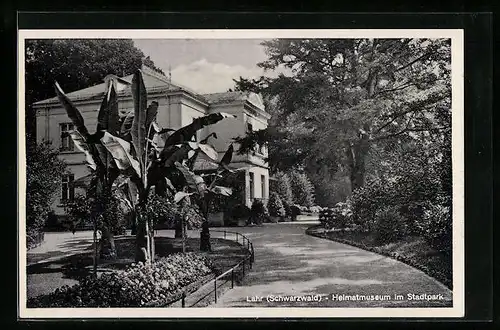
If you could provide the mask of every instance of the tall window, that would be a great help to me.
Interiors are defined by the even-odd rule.
[[[61,195],[61,202],[70,201],[74,199],[74,185],[73,187],[74,175],[72,174],[67,174],[62,176]]]
[[[250,172],[249,173],[249,178],[250,194],[250,198],[252,201],[255,197],[254,190],[254,173]]]
[[[265,175],[261,175],[261,198],[264,199],[265,197],[265,192],[266,186],[265,177],[266,179]]]
[[[73,151],[74,149],[74,144],[71,138],[68,134],[64,134],[66,133],[73,130],[75,126],[71,123],[62,123],[60,124],[61,138],[61,151]]]

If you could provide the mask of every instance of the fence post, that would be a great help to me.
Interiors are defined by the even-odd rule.
[[[215,303],[217,303],[217,279],[215,279],[214,282],[214,287],[215,299]]]
[[[231,288],[234,288],[234,268],[232,268],[231,273]]]
[[[236,241],[238,244],[238,233],[236,233]]]
[[[243,278],[245,275],[245,266],[246,260],[243,260]]]
[[[224,229],[224,239],[226,239],[226,231]]]
[[[185,302],[186,294],[184,291],[182,294],[182,308],[186,307],[185,306]]]

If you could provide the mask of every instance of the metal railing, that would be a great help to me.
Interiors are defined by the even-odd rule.
[[[222,233],[223,239],[232,239],[247,249],[249,253],[244,259],[231,268],[203,285],[195,291],[190,293],[183,292],[182,297],[170,304],[181,301],[181,308],[190,307],[194,307],[201,302],[213,295],[214,302],[217,303],[218,295],[218,289],[222,288],[225,285],[230,283],[230,289],[234,288],[235,283],[241,281],[245,275],[247,271],[251,270],[254,262],[254,251],[253,244],[246,236],[241,234],[241,233],[223,230],[210,230],[211,233],[217,232],[218,233]],[[187,304],[187,299],[197,294],[201,294],[201,297],[196,297],[194,302]],[[202,292],[208,289],[206,293]]]

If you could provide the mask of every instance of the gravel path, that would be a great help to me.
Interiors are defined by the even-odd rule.
[[[262,227],[252,227],[240,228],[236,230],[247,236],[253,243],[255,251],[255,262],[252,270],[245,279],[243,285],[226,292],[213,307],[429,307],[451,307],[452,292],[439,282],[416,269],[393,259],[347,245],[306,235],[307,224],[267,224]],[[313,295],[317,300],[320,295],[322,301],[287,302],[275,300],[299,295]],[[422,297],[425,300],[415,300]]]

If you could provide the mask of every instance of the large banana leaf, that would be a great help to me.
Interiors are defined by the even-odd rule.
[[[77,131],[70,131],[68,133],[77,148],[85,154],[88,166],[94,170],[98,169],[97,168],[96,160],[93,154],[91,147],[91,145],[87,144],[81,134]]]
[[[229,118],[236,118],[236,116],[226,113],[223,112],[219,113],[213,113],[206,116],[201,117],[194,119],[192,123],[179,129],[170,135],[166,142],[166,147],[172,145],[190,141],[197,131],[206,126],[214,124],[224,119]]]
[[[112,83],[110,83],[105,97],[103,98],[98,115],[97,131],[99,132],[104,130],[108,132],[113,135],[118,136],[120,131],[120,127],[117,96],[116,92]]]
[[[145,129],[149,131],[149,128],[156,118],[158,109],[158,102],[154,101],[149,105],[149,106],[146,111],[145,128]]]
[[[201,143],[198,145],[200,150],[206,155],[213,160],[218,160],[218,154],[216,150],[211,146],[207,144],[203,144]]]
[[[102,136],[101,141],[104,146],[110,153],[115,161],[118,168],[123,171],[128,175],[133,175],[134,173],[140,177],[141,177],[141,171],[139,163],[131,154],[130,149],[130,144],[126,141],[110,134],[105,132],[103,138]]]
[[[207,144],[207,143],[209,139],[209,138],[213,137],[213,138],[217,139],[217,135],[216,132],[213,132],[211,133],[202,140],[201,139],[200,144]]]
[[[224,196],[228,196],[232,195],[232,189],[227,187],[219,186],[215,186],[211,188],[210,187],[210,191],[216,194],[222,195]]]
[[[77,130],[83,138],[87,141],[90,135],[85,125],[84,120],[80,112],[69,99],[61,88],[57,82],[55,84],[55,88],[57,96],[60,102],[64,107],[69,117]]]
[[[169,167],[173,166],[177,162],[182,163],[182,161],[189,159],[195,155],[194,149],[195,151],[198,147],[198,144],[194,142],[190,142],[179,145],[173,146],[171,147],[177,148],[174,152],[173,151],[167,160],[163,162],[163,166],[165,167]]]
[[[226,151],[222,158],[220,163],[223,165],[229,165],[232,159],[233,151],[234,153],[234,148],[232,144],[231,144]]]
[[[219,166],[219,170],[225,170],[229,172],[233,172],[233,170],[229,168],[228,164],[229,165],[232,159],[233,151],[234,153],[234,148],[232,144],[231,144],[226,151],[221,160]]]
[[[146,124],[147,108],[147,92],[144,83],[141,70],[137,70],[132,79],[132,94],[134,101],[134,116],[131,130],[132,142],[137,156],[141,163],[142,163],[146,141],[147,134],[145,124]]]
[[[129,142],[133,141],[132,140],[131,135],[131,130],[133,122],[134,116],[134,112],[130,111],[121,121],[119,137]]]
[[[151,145],[155,148],[156,152],[156,157],[159,158],[161,153],[164,149],[166,140],[167,140],[168,134],[175,130],[171,129],[161,129],[155,121],[152,121],[152,125],[153,129],[151,141],[150,140]]]
[[[76,187],[88,188],[96,176],[96,171],[95,173],[94,171],[87,175],[86,175],[74,180],[73,182],[73,186]]]
[[[202,187],[200,180],[200,178],[203,182],[203,178],[195,174],[191,171],[185,166],[178,162],[174,162],[177,169],[181,172],[185,180],[188,187],[193,190],[197,192],[201,195],[205,192],[201,189]]]
[[[117,165],[113,157],[103,144],[100,142],[99,144],[95,144],[95,149],[97,150],[99,157],[103,164],[107,180],[107,186],[110,187],[113,183],[120,173],[120,171],[117,167]]]
[[[126,186],[128,190],[128,195],[132,205],[134,208],[137,204],[139,199],[139,190],[138,183],[140,182],[129,180]]]
[[[181,192],[177,192],[174,197],[174,202],[177,203],[178,203],[186,197],[191,195],[194,193],[188,193],[180,191]]]

